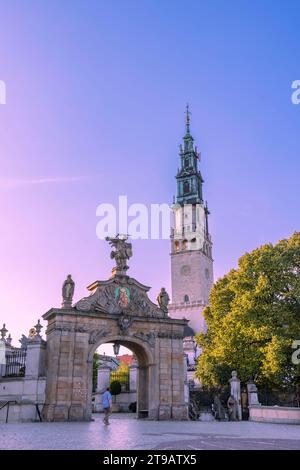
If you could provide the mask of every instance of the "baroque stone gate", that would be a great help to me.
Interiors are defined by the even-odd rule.
[[[131,255],[131,244],[123,238],[108,239],[115,250],[111,254],[117,265],[113,270],[111,278],[105,281],[97,281],[87,287],[91,294],[72,306],[74,284],[70,275],[63,286],[63,301],[62,308],[53,308],[42,317],[48,321],[47,334],[46,375],[46,397],[43,409],[43,419],[51,421],[90,420],[92,411],[92,374],[93,356],[97,348],[104,343],[118,343],[132,350],[137,357],[138,367],[138,385],[137,408],[138,416],[162,420],[170,419],[181,420],[187,419],[187,405],[185,401],[185,361],[183,349],[184,327],[188,324],[187,320],[174,320],[169,317],[167,311],[168,297],[164,290],[159,300],[160,307],[152,303],[147,294],[149,288],[126,274],[128,267],[126,262]]]

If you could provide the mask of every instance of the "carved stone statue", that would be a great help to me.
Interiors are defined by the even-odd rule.
[[[170,299],[168,294],[165,288],[163,287],[162,287],[160,292],[157,297],[157,301],[161,310],[165,313],[168,313],[168,306]]]
[[[74,280],[73,282],[71,275],[69,274],[63,284],[62,291],[62,295],[63,301],[62,305],[65,306],[71,306],[73,298],[75,286]]]
[[[19,341],[21,343],[21,347],[22,349],[26,349],[27,347],[28,339],[23,333],[22,336]]]
[[[36,331],[37,330],[33,327],[31,328],[30,328],[28,336],[28,339],[31,340],[35,338],[37,334]]]
[[[226,419],[226,415],[225,410],[221,402],[219,394],[217,393],[214,398],[213,407],[214,415],[215,419],[220,420],[224,420]]]
[[[115,259],[116,263],[116,268],[113,269],[113,273],[120,273],[124,274],[129,268],[127,265],[127,261],[132,255],[132,243],[127,242],[128,236],[120,238],[118,234],[116,237],[106,237],[106,239],[115,250],[116,251],[111,251],[110,255],[112,259]]]
[[[234,398],[236,400],[238,413],[238,418],[240,421],[242,416],[241,409],[241,388],[240,381],[237,376],[237,372],[236,371],[232,371],[232,376],[230,380],[229,379],[230,384],[231,394]]]
[[[227,405],[228,411],[229,421],[236,421],[239,419],[238,416],[238,406],[237,402],[233,396],[231,395],[230,395],[227,401]]]

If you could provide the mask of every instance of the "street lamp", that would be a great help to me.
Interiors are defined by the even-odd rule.
[[[120,348],[120,344],[117,342],[115,342],[113,346],[113,349],[115,356],[118,356]]]

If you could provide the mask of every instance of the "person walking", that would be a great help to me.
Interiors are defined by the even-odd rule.
[[[112,402],[112,396],[110,392],[110,388],[108,387],[106,391],[103,393],[102,398],[102,404],[105,415],[103,421],[103,422],[105,425],[109,425],[109,416],[111,412]]]

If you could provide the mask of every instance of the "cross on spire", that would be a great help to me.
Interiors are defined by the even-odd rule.
[[[186,134],[189,135],[190,133],[190,118],[191,112],[189,110],[189,105],[187,102],[186,109]]]

